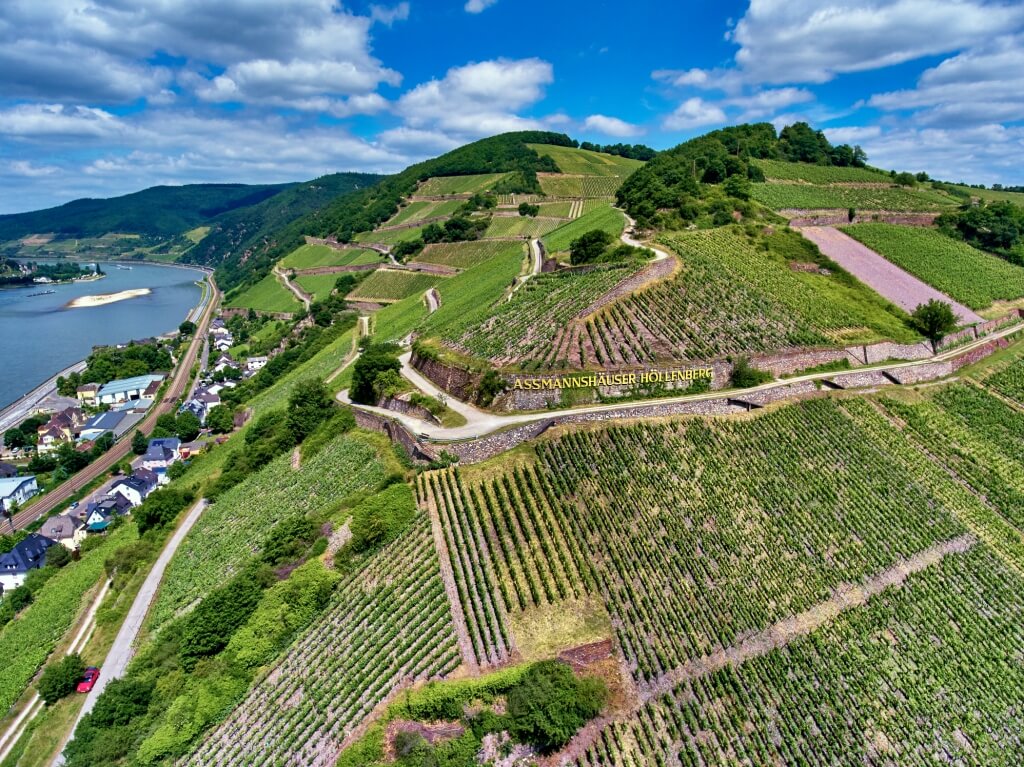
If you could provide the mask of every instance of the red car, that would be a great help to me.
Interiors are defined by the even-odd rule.
[[[100,669],[96,667],[88,667],[84,673],[83,679],[77,684],[77,693],[89,693],[93,688],[100,675]]]

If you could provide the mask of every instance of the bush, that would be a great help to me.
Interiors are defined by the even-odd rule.
[[[544,661],[534,665],[508,695],[507,723],[509,733],[519,742],[532,744],[542,752],[548,753],[564,746],[583,725],[599,713],[607,697],[607,689],[601,680],[590,678],[577,678],[569,666],[561,661]]]
[[[52,705],[59,700],[74,692],[85,671],[85,664],[78,654],[65,655],[60,661],[51,664],[46,667],[38,684],[38,692],[47,706]]]
[[[594,229],[582,235],[570,243],[570,262],[575,265],[597,262],[614,239],[612,235],[602,229]]]
[[[742,357],[735,362],[733,370],[730,377],[730,384],[736,388],[747,388],[759,385],[772,380],[772,374],[768,372],[756,368],[751,365],[746,357]]]
[[[376,393],[374,389],[374,384],[379,374],[387,370],[401,371],[401,365],[398,359],[398,348],[395,344],[369,342],[361,355],[356,361],[353,368],[352,384],[349,395],[353,402],[364,404],[376,404]]]
[[[153,491],[133,513],[140,535],[151,529],[162,528],[174,521],[181,511],[193,501],[194,495],[190,489],[183,489],[166,487]]]

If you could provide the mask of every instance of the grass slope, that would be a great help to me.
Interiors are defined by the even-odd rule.
[[[303,307],[294,294],[281,284],[272,272],[257,283],[241,293],[230,298],[225,305],[234,308],[250,308],[260,311],[279,313],[297,312]]]
[[[752,198],[772,209],[844,209],[917,212],[924,211],[936,211],[956,206],[958,202],[945,194],[927,189],[901,188],[868,188],[833,186],[816,186],[799,183],[758,183],[753,185]]]
[[[626,178],[644,164],[644,162],[614,155],[567,147],[549,145],[532,144],[527,145],[540,155],[552,157],[562,173],[569,174],[608,176]]]
[[[413,261],[429,263],[464,269],[470,268],[490,259],[512,253],[521,255],[526,247],[524,243],[488,240],[479,240],[466,242],[429,244]]]
[[[931,229],[876,223],[865,223],[841,228],[845,232],[890,261],[944,293],[974,309],[983,309],[998,300],[1013,300],[1024,296],[1024,269]]]
[[[380,254],[372,250],[366,249],[356,249],[338,250],[327,246],[305,244],[293,251],[280,261],[279,265],[283,268],[300,270],[320,267],[339,266],[374,263],[382,260]]]
[[[763,171],[766,178],[774,180],[803,181],[813,184],[854,183],[891,183],[891,178],[888,173],[871,168],[823,166],[809,164],[762,159],[758,159],[752,162]]]
[[[621,211],[613,209],[609,203],[598,203],[579,218],[567,223],[545,235],[542,240],[548,252],[552,253],[568,250],[571,242],[586,232],[596,229],[605,231],[617,238],[621,235],[625,225],[625,218]]]
[[[347,297],[353,300],[376,302],[391,302],[418,295],[437,284],[443,278],[430,274],[388,269],[379,269],[361,282]]]

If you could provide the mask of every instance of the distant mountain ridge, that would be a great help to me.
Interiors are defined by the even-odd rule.
[[[125,232],[157,238],[174,237],[231,211],[260,203],[295,184],[254,185],[236,184],[191,184],[179,186],[155,186],[130,194],[105,199],[85,198],[43,210],[14,214],[0,215],[0,241],[14,240],[34,234],[51,233],[59,237],[98,237],[111,232]]]

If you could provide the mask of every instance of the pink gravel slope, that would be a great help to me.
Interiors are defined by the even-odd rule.
[[[910,313],[919,305],[933,299],[949,303],[962,324],[982,323],[984,319],[971,310],[890,262],[882,256],[854,239],[832,227],[809,226],[800,228],[802,235],[819,247],[822,252],[875,291]]]

